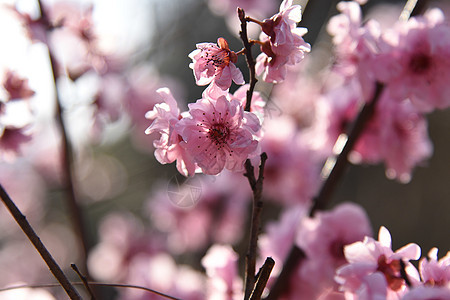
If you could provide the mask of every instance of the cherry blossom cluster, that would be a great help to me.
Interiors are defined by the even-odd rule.
[[[169,89],[158,90],[165,102],[155,105],[154,109],[146,114],[146,118],[154,120],[150,127],[146,130],[147,135],[156,132],[161,134],[160,140],[154,142],[156,159],[161,163],[173,163],[176,159],[178,171],[186,176],[199,172],[211,175],[219,174],[224,168],[233,171],[242,171],[245,160],[259,154],[260,150],[258,142],[261,137],[261,121],[257,116],[258,107],[264,106],[256,93],[251,112],[243,111],[248,97],[238,90],[239,97],[228,92],[232,82],[239,85],[245,84],[242,73],[235,65],[239,54],[230,49],[227,41],[223,38],[218,38],[217,43],[198,43],[197,48],[188,55],[192,60],[190,67],[193,71],[197,86],[208,85],[201,98],[189,106],[189,111],[181,113]],[[301,61],[310,47],[302,38],[306,30],[297,28],[297,24],[301,19],[300,5],[292,5],[292,0],[284,0],[280,7],[280,12],[262,22],[247,17],[247,20],[259,23],[263,31],[262,41],[252,41],[261,45],[262,53],[256,65],[257,74],[263,73],[264,80],[270,82],[280,82],[285,78],[287,65],[293,65]]]

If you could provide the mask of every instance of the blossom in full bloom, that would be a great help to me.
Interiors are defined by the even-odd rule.
[[[236,100],[229,101],[225,96],[220,96],[217,100],[208,98],[199,99],[196,103],[189,104],[189,116],[183,118],[176,124],[176,128],[183,140],[180,144],[193,159],[205,174],[214,175],[218,174],[225,168],[232,171],[242,171],[245,160],[257,154],[259,150],[257,138],[261,127],[258,117],[250,112],[245,112],[240,102]]]
[[[337,270],[337,274],[335,280],[342,286],[340,287],[349,297],[349,299],[399,299],[408,289],[404,279],[401,274],[402,264],[405,263],[405,273],[412,285],[419,283],[419,274],[409,260],[417,260],[420,256],[421,251],[418,245],[411,243],[393,252],[391,248],[391,237],[389,232],[385,227],[381,227],[379,233],[378,241],[366,236],[362,242],[356,242],[350,245],[344,246],[344,253],[348,263]],[[351,298],[352,296],[361,298]]]
[[[216,85],[223,90],[227,90],[231,85],[232,81],[239,85],[241,85],[245,83],[242,73],[235,65],[237,58],[236,53],[230,50],[227,41],[223,38],[218,38],[217,44],[211,43],[200,43],[196,45],[197,49],[191,52],[189,56],[193,61],[189,66],[193,71],[197,86],[203,86],[211,83]]]
[[[401,300],[441,300],[450,299],[450,288],[440,287],[435,287],[424,285],[412,289],[401,298]]]
[[[380,161],[384,161],[386,168],[386,176],[391,179],[396,179],[404,183],[411,181],[411,174],[414,167],[422,163],[431,156],[433,149],[427,130],[427,122],[424,116],[408,101],[398,102],[390,98],[388,93],[383,93],[377,105],[374,116],[369,122],[365,131],[362,135],[350,157],[353,162],[365,162],[374,163]],[[389,145],[388,149],[384,145]]]
[[[310,52],[311,46],[303,40],[303,35],[307,33],[307,29],[303,28],[297,27],[297,23],[301,20],[301,9],[299,5],[292,5],[292,0],[284,0],[280,6],[280,11],[269,19],[267,19],[260,23],[263,31],[260,36],[261,49],[262,53],[256,58],[256,72],[258,75],[263,74],[263,80],[267,82],[277,83],[284,80],[287,72],[287,65],[293,65],[299,63],[303,58],[305,52]]]
[[[419,269],[422,280],[426,285],[435,286],[445,286],[450,289],[450,250],[446,255],[440,259],[437,258],[438,250],[437,248],[432,248],[428,254],[428,259],[422,258],[419,263]]]
[[[398,22],[394,28],[382,35],[380,46],[380,53],[374,65],[377,79],[385,83],[392,97],[400,102],[408,98],[419,110],[427,112],[437,109],[444,109],[450,107],[450,85],[448,84],[450,77],[450,26],[445,23],[444,16],[440,10],[435,9],[427,12],[424,16],[412,18],[406,22]]]
[[[154,120],[144,133],[151,134],[155,132],[161,134],[160,140],[154,141],[155,153],[156,159],[162,164],[171,163],[176,160],[178,171],[185,176],[195,174],[196,167],[189,155],[179,144],[182,140],[181,136],[175,131],[175,124],[182,118],[176,101],[173,97],[169,89],[163,88],[157,91],[165,101],[155,105],[152,111],[148,111],[145,116],[148,119]]]

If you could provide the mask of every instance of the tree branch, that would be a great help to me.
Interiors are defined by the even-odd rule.
[[[252,215],[252,221],[250,227],[250,238],[248,250],[246,257],[245,288],[245,295],[244,299],[249,299],[254,289],[255,283],[256,258],[257,256],[257,245],[260,223],[260,216],[262,211],[263,203],[261,200],[263,183],[263,176],[265,163],[267,159],[267,155],[265,152],[261,154],[261,163],[259,169],[258,179],[255,178],[253,166],[248,158],[245,163],[246,173],[244,174],[248,179],[253,192]]]
[[[61,285],[64,289],[69,297],[73,300],[81,300],[82,298],[66,277],[62,270],[52,256],[35,232],[29,223],[26,218],[11,199],[0,183],[0,197],[7,208],[22,230],[28,238],[39,253],[47,265],[51,272]]]
[[[251,50],[253,44],[249,41],[247,31],[247,19],[244,11],[241,7],[237,9],[239,19],[241,23],[241,29],[239,33],[240,37],[242,40],[244,46],[247,64],[249,69],[250,75],[250,79],[249,88],[247,92],[247,97],[244,111],[250,111],[252,97],[257,81],[255,67],[255,62]]]
[[[49,45],[47,44],[55,92],[56,114],[56,120],[60,130],[62,141],[62,163],[64,175],[63,186],[66,193],[66,197],[69,213],[71,217],[72,226],[78,239],[81,250],[81,255],[82,269],[88,278],[90,277],[87,266],[87,256],[90,248],[90,244],[87,237],[83,213],[77,201],[74,187],[73,168],[73,155],[66,128],[63,117],[63,112],[57,86],[58,71],[56,67],[56,61]],[[41,0],[38,0],[42,23],[48,25],[47,31],[52,30],[52,26],[43,6]]]

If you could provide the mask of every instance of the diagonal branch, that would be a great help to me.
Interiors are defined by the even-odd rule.
[[[22,230],[28,238],[39,253],[47,265],[51,272],[55,277],[66,292],[70,299],[75,300],[81,300],[81,297],[77,291],[69,281],[57,263],[47,249],[35,232],[25,217],[9,196],[1,184],[0,185],[0,197],[7,208]]]

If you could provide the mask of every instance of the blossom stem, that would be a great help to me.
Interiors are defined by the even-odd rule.
[[[237,55],[242,55],[240,54],[245,55],[246,49],[244,48],[242,49],[237,52],[234,53]]]
[[[240,36],[244,45],[246,58],[250,74],[249,88],[247,92],[247,96],[246,100],[245,111],[250,111],[251,104],[253,92],[257,82],[255,66],[255,61],[252,54],[251,49],[253,43],[249,41],[247,30],[247,18],[243,9],[238,7],[238,16],[240,20],[241,24],[241,29],[239,33]]]
[[[261,26],[263,26],[263,22],[260,21],[251,17],[247,16],[245,17],[245,21],[250,22],[252,22],[257,24]]]
[[[69,281],[62,270],[53,257],[42,242],[26,218],[12,200],[7,193],[0,183],[0,197],[7,208],[22,230],[36,249],[43,259],[54,276],[70,298],[70,299],[75,300],[82,299],[78,292]]]
[[[254,168],[249,159],[246,160],[245,165],[246,173],[243,175],[247,177],[253,192],[252,213],[252,220],[250,226],[250,238],[248,250],[246,257],[245,288],[244,299],[250,299],[252,293],[255,288],[255,283],[256,279],[255,274],[256,267],[257,245],[258,237],[260,226],[260,220],[263,204],[261,200],[263,184],[263,176],[265,163],[267,159],[267,155],[264,151],[261,155],[261,161],[257,180],[255,177]]]
[[[87,266],[87,257],[90,246],[89,245],[86,232],[83,213],[76,198],[73,174],[73,157],[72,148],[70,144],[66,127],[64,123],[63,114],[63,110],[57,86],[58,71],[56,67],[56,61],[49,45],[47,45],[55,92],[56,112],[56,120],[60,129],[62,141],[62,163],[64,176],[63,186],[66,194],[66,198],[70,215],[72,220],[72,224],[81,248],[81,254],[82,270],[89,279],[89,274]],[[42,22],[50,26],[47,30],[53,29],[47,16],[41,0],[38,1]]]

